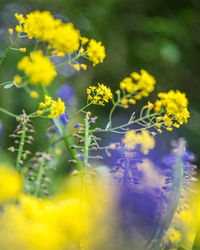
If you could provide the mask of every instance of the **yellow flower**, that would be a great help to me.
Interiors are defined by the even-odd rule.
[[[73,52],[77,51],[80,45],[80,34],[79,30],[75,29],[72,23],[66,23],[68,24],[63,24],[58,26],[55,31],[55,34],[52,40],[50,40],[51,45],[56,49],[61,52],[63,52],[69,54],[73,53]]]
[[[83,45],[84,45],[90,40],[88,38],[84,37],[80,37],[81,43]]]
[[[13,29],[11,28],[8,29],[9,35],[12,35],[13,33]]]
[[[20,48],[20,50],[19,48],[20,52],[24,52],[25,53],[26,52],[26,48]]]
[[[37,99],[39,96],[38,92],[35,91],[31,91],[30,94],[31,97]]]
[[[182,93],[178,90],[174,91],[175,90],[171,90],[167,93],[162,92],[158,94],[158,100],[156,100],[154,108],[155,112],[160,112],[163,108],[166,113],[166,114],[163,119],[165,121],[165,125],[167,126],[171,126],[173,122],[172,122],[171,118],[173,118],[176,120],[175,127],[177,127],[177,124],[181,124],[186,123],[190,115],[189,111],[187,110],[188,104],[188,100],[185,94],[186,93]]]
[[[124,89],[129,93],[135,94],[134,98],[137,100],[141,99],[143,97],[147,97],[154,89],[155,84],[156,82],[155,78],[151,75],[145,70],[141,69],[143,70],[140,70],[140,74],[136,72],[131,73],[130,77],[125,77],[120,83],[120,88],[123,89]]]
[[[49,11],[44,11],[42,12],[38,11],[34,11],[25,16],[16,14],[16,17],[20,25],[16,27],[17,32],[23,32],[27,33],[29,39],[35,38],[45,42],[48,42],[50,46],[57,50],[57,51],[62,53],[62,57],[64,53],[70,54],[73,52],[77,51],[80,45],[80,34],[79,30],[75,29],[72,23],[65,24],[59,19],[54,18]]]
[[[95,104],[99,104],[103,106],[104,104],[104,102],[108,102],[112,97],[113,96],[111,91],[109,87],[108,87],[103,84],[98,83],[98,87],[92,86],[91,86],[87,89],[88,99],[90,101]]]
[[[13,170],[10,168],[4,165],[0,165],[0,203],[2,203],[11,199],[14,199],[18,195],[22,188],[22,180],[18,174],[18,173]]]
[[[23,30],[22,26],[18,25],[15,27],[16,32],[20,33],[24,31]]]
[[[59,116],[65,113],[65,106],[64,102],[62,102],[61,98],[58,98],[57,102],[55,101],[53,101],[51,107],[50,112],[51,114],[47,117],[51,119],[53,118],[59,117],[61,117]]]
[[[21,14],[15,13],[15,16],[20,25],[24,23],[25,19],[23,15],[24,14]]]
[[[29,38],[30,39],[34,38],[39,39],[43,41],[49,42],[50,40],[54,38],[55,34],[55,30],[61,23],[62,22],[58,19],[54,19],[50,12],[46,11],[41,12],[39,11],[35,11],[33,12],[32,12],[27,15],[26,16],[24,20],[24,32],[26,32]]]
[[[87,65],[85,64],[81,64],[81,68],[84,70],[87,70]]]
[[[127,131],[123,139],[122,140],[123,143],[128,150],[134,150],[136,147],[136,145],[140,145],[141,150],[144,154],[148,154],[149,150],[154,148],[155,144],[155,140],[154,140],[153,136],[150,135],[148,131],[144,130],[143,130],[139,133],[137,133],[133,130]]]
[[[30,77],[29,78],[30,83],[35,84],[44,83],[45,85],[49,85],[55,77],[57,74],[54,66],[51,62],[49,58],[44,56],[43,55],[42,51],[34,51],[33,53],[32,51],[31,57],[26,56],[21,59],[18,64],[18,69],[23,70],[26,75]]]
[[[41,114],[45,112],[50,112],[50,115],[49,113],[48,118],[52,119],[58,117],[63,114],[65,113],[65,106],[64,102],[62,102],[61,98],[57,98],[59,99],[56,101],[54,101],[51,97],[46,95],[45,98],[45,102],[41,102],[39,105],[40,110],[37,111],[38,114]]]
[[[78,64],[74,64],[73,67],[76,71],[80,71],[80,65]]]
[[[13,79],[13,80],[17,85],[21,84],[22,80],[22,79],[19,75],[15,75]]]
[[[93,62],[93,66],[97,65],[95,64],[103,63],[104,60],[106,55],[105,51],[105,47],[103,46],[101,41],[97,42],[96,40],[92,39],[91,39],[87,48],[87,52],[89,59],[89,60]]]

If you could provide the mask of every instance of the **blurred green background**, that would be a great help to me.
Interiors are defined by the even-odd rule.
[[[154,0],[144,1],[146,0],[103,0],[99,1],[89,0],[42,0],[34,0],[18,1],[0,0],[0,54],[6,48],[8,39],[7,30],[10,27],[14,27],[16,23],[14,16],[14,12],[23,13],[28,13],[34,10],[50,10],[55,16],[64,20],[73,22],[78,29],[80,29],[82,35],[102,41],[106,48],[107,57],[104,63],[93,68],[92,66],[85,72],[81,72],[68,77],[64,76],[56,79],[51,87],[51,94],[55,93],[56,88],[65,83],[72,82],[77,97],[78,107],[84,106],[85,90],[91,83],[102,82],[110,86],[113,91],[117,89],[120,81],[134,71],[139,71],[142,67],[150,73],[155,76],[157,83],[155,92],[150,95],[150,100],[154,101],[159,91],[168,91],[171,89],[179,89],[187,94],[190,104],[189,108],[191,115],[188,124],[173,132],[164,132],[164,141],[162,136],[158,135],[159,146],[164,149],[169,147],[169,143],[172,138],[185,137],[188,142],[190,150],[198,155],[200,146],[200,82],[200,4],[200,0],[170,0],[166,1]],[[23,107],[30,113],[37,108],[38,101],[30,99],[25,92],[14,88],[7,91],[0,87],[0,107],[6,107],[11,111],[18,114]],[[0,82],[10,81],[16,73],[16,63],[24,55],[12,51],[6,59],[4,65],[0,70]],[[36,124],[37,136],[34,146],[36,150],[43,142],[46,128],[46,124]],[[10,133],[16,125],[12,118],[0,114],[0,119],[5,127],[5,134]],[[134,109],[138,109],[148,101],[144,99],[140,104],[131,107],[130,110],[121,110],[115,115],[115,119],[128,119],[127,115]],[[97,112],[100,117],[100,125],[105,123],[104,117],[108,109],[99,107]],[[4,148],[10,146],[11,141],[4,135]],[[31,47],[30,43],[25,43],[23,47]]]

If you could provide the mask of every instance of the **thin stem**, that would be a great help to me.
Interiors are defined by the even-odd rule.
[[[88,152],[89,142],[88,138],[89,134],[89,128],[88,130],[89,125],[88,120],[88,115],[86,112],[85,121],[85,133],[84,148],[84,166],[87,171],[88,157]]]
[[[82,55],[80,54],[78,54],[78,55],[71,59],[66,62],[56,65],[55,66],[55,67],[59,67],[64,65],[69,64],[77,59]]]
[[[1,58],[0,63],[0,67],[2,63],[8,52],[14,45],[18,39],[20,35],[20,32],[15,39],[10,45],[9,48],[8,46],[4,53],[2,57]]]
[[[196,250],[200,249],[200,225],[199,225],[195,238],[192,248],[192,250]]]
[[[77,151],[75,149],[71,149],[70,146],[73,145],[73,141],[71,139],[68,135],[65,129],[61,123],[58,118],[54,118],[53,120],[61,135],[62,138],[63,136],[63,139],[68,150],[73,159],[76,160],[76,166],[78,170],[81,170],[81,166],[80,161],[77,159],[76,154],[77,156]],[[41,83],[40,86],[41,90],[43,94],[43,96],[48,95],[48,92],[45,86]]]
[[[70,120],[75,117],[78,113],[82,112],[85,108],[89,107],[92,103],[91,102],[89,103],[81,109],[74,114],[70,117]]]
[[[36,181],[36,186],[34,194],[36,196],[38,196],[38,193],[40,189],[42,177],[42,169],[43,171],[44,160],[42,160],[39,166],[39,170]]]
[[[22,128],[22,132],[19,146],[17,157],[16,163],[16,167],[19,172],[21,172],[21,162],[20,162],[21,160],[23,151],[24,143],[26,135],[26,124],[25,122]]]
[[[109,117],[108,129],[110,129],[112,126],[112,115],[118,104],[118,101],[116,104],[115,102],[110,112]]]
[[[17,119],[19,118],[19,116],[12,113],[8,111],[3,108],[0,108],[0,112],[4,113],[8,115]]]
[[[141,117],[131,122],[129,122],[125,124],[118,126],[117,126],[113,128],[98,130],[94,130],[96,129],[91,130],[92,133],[97,132],[108,132],[119,133],[123,133],[125,132],[117,131],[115,130],[122,129],[133,124],[138,123],[146,119],[150,119],[148,118],[158,115],[160,115],[160,113],[154,113],[152,114],[147,116]],[[154,124],[148,127],[145,128],[148,128],[153,127],[154,125]],[[139,129],[135,130],[135,131],[139,131],[140,130],[144,128]]]

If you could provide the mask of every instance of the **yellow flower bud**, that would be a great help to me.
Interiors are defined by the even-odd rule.
[[[37,99],[39,96],[38,92],[35,91],[31,91],[30,94],[31,97]]]
[[[8,29],[9,35],[12,35],[13,33],[13,29],[11,28]]]
[[[15,84],[19,85],[20,83],[21,85],[22,79],[19,75],[15,75],[13,79],[14,83],[15,81]]]

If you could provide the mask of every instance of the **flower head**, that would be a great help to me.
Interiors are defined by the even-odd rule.
[[[169,126],[173,125],[172,124],[172,119],[176,121],[175,123],[175,127],[177,123],[180,124],[187,123],[187,121],[190,115],[189,111],[187,110],[188,104],[188,100],[185,94],[186,93],[182,93],[178,90],[174,91],[175,90],[171,90],[167,93],[164,93],[162,92],[158,94],[158,100],[156,100],[154,109],[155,109],[156,112],[160,112],[162,109],[163,108],[166,112],[166,114],[163,119],[164,119],[165,123],[169,123]]]
[[[91,39],[89,43],[87,48],[87,52],[89,59],[89,60],[93,62],[93,66],[95,66],[95,65],[103,62],[105,58],[106,54],[105,51],[105,47],[103,46],[101,41],[97,42],[96,40],[92,39]]]
[[[148,154],[149,150],[154,148],[155,144],[155,140],[154,140],[153,136],[150,135],[148,131],[144,130],[143,130],[139,133],[137,133],[133,130],[129,130],[131,131],[126,132],[125,136],[122,140],[122,141],[127,149],[130,150],[134,150],[138,144],[139,145],[141,150],[144,154]]]
[[[49,85],[55,77],[57,74],[54,66],[51,62],[49,58],[44,56],[43,55],[42,51],[38,50],[40,51],[33,51],[30,57],[26,56],[21,59],[18,64],[18,69],[23,70],[26,75],[30,77],[29,78],[30,83],[35,84],[44,83],[45,85]]]
[[[112,93],[109,87],[108,87],[103,84],[99,84],[98,82],[98,87],[92,86],[90,86],[87,90],[88,97],[88,101],[93,103],[96,104],[104,105],[104,103],[110,101],[108,100],[112,99]]]
[[[147,70],[142,69],[141,71],[140,69],[140,74],[136,72],[131,73],[131,77],[127,77],[123,79],[120,83],[120,87],[121,89],[125,89],[128,93],[133,93],[135,94],[134,98],[136,99],[140,99],[143,97],[147,97],[154,89],[155,84],[156,82],[155,78],[146,71]]]
[[[56,101],[54,101],[51,97],[46,95],[45,98],[45,102],[41,102],[39,105],[39,109],[40,108],[37,112],[38,114],[42,114],[50,111],[50,115],[49,113],[48,118],[52,119],[60,116],[65,113],[65,106],[64,102],[62,102],[61,98],[57,98],[59,99]]]

